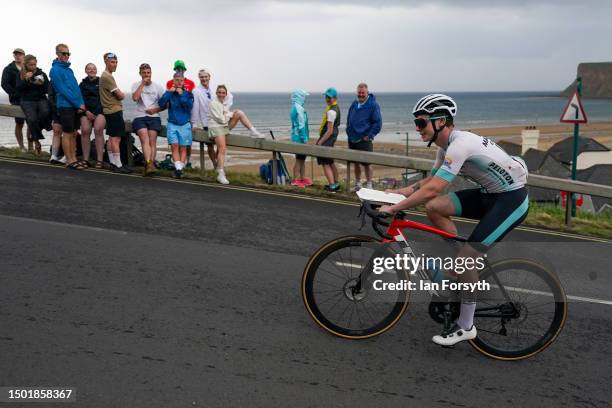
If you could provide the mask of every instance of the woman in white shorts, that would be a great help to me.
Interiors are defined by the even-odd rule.
[[[217,155],[216,159],[217,167],[217,181],[222,184],[230,184],[225,175],[224,167],[226,154],[226,137],[233,128],[240,122],[256,137],[263,138],[264,136],[256,130],[244,112],[239,110],[231,111],[224,103],[228,91],[225,85],[219,85],[216,90],[216,98],[210,102],[208,127],[209,137],[214,140],[217,147]]]

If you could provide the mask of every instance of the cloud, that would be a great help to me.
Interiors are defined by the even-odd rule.
[[[200,66],[212,70],[214,82],[225,82],[232,90],[281,91],[299,87],[320,90],[332,85],[342,90],[352,90],[357,82],[367,81],[373,89],[386,91],[459,90],[545,90],[562,89],[572,80],[579,62],[600,61],[609,58],[607,40],[612,37],[612,27],[608,20],[610,3],[601,1],[585,1],[575,4],[569,1],[524,0],[487,2],[480,0],[455,1],[431,0],[426,2],[402,1],[299,1],[205,1],[185,0],[174,5],[161,0],[133,1],[77,2],[59,0],[52,2],[38,1],[37,13],[29,16],[30,31],[24,30],[21,21],[7,19],[0,28],[0,36],[10,38],[18,31],[18,39],[6,42],[6,56],[10,47],[20,46],[35,53],[47,68],[57,42],[67,42],[71,47],[74,71],[80,76],[85,63],[93,61],[101,68],[101,54],[111,49],[121,57],[116,79],[124,89],[137,79],[137,66],[144,61],[149,62],[159,80],[169,78],[173,61],[180,58],[186,61],[191,79]],[[19,4],[7,3],[5,13],[11,16],[19,11]]]

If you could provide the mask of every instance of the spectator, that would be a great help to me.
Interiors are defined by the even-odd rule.
[[[50,109],[49,103],[47,97],[49,82],[47,75],[41,69],[37,67],[37,60],[35,56],[31,55],[26,55],[24,59],[24,65],[17,80],[16,89],[20,96],[20,103],[23,111],[35,145],[35,151],[38,156],[41,152],[41,147],[40,140],[44,139],[42,129],[51,130]]]
[[[216,98],[210,103],[208,124],[209,132],[209,137],[214,140],[217,147],[216,166],[217,174],[217,181],[222,184],[230,184],[225,175],[224,167],[226,152],[226,137],[233,128],[240,122],[255,136],[264,138],[252,125],[246,114],[240,110],[230,111],[229,107],[225,104],[225,100],[228,94],[228,91],[225,85],[218,85],[216,92]]]
[[[106,52],[103,57],[106,69],[102,74],[100,78],[100,98],[104,115],[106,120],[106,132],[109,137],[107,148],[110,163],[111,171],[123,173],[130,173],[133,171],[121,163],[120,146],[122,138],[127,138],[124,121],[122,100],[124,99],[125,95],[118,87],[112,74],[116,71],[118,63],[117,55],[111,52]]]
[[[68,46],[64,44],[57,44],[56,51],[57,58],[53,61],[50,76],[56,96],[56,106],[57,112],[63,133],[62,138],[62,147],[67,160],[67,168],[80,170],[84,169],[88,166],[86,161],[77,161],[76,154],[76,131],[79,127],[79,113],[85,112],[85,105],[76,79],[68,61],[71,55]]]
[[[300,89],[293,92],[291,97],[292,107],[290,115],[291,121],[291,139],[294,143],[307,144],[309,139],[308,115],[304,108],[305,99],[308,94],[306,91]],[[296,157],[293,170],[294,179],[291,184],[302,187],[312,185],[312,180],[305,178],[305,163],[306,155],[296,154]]]
[[[52,127],[53,133],[51,149],[51,156],[49,162],[52,164],[65,164],[67,159],[65,155],[60,155],[61,150],[63,128],[62,128],[56,105],[56,93],[54,89],[52,81],[49,81],[48,97],[50,108],[50,114],[52,122]]]
[[[210,104],[215,97],[214,95],[213,87],[210,83],[211,76],[209,72],[202,68],[197,75],[201,83],[193,90],[194,100],[194,105],[191,114],[191,121],[193,129],[199,128],[208,133],[208,128],[209,108]],[[215,145],[214,141],[206,142],[208,156],[213,164],[215,171],[217,167],[217,154],[215,150]],[[224,101],[224,103],[229,110],[233,102],[233,96],[229,91]]]
[[[167,140],[171,147],[175,170],[175,178],[181,178],[187,153],[187,146],[190,146],[192,142],[192,130],[190,120],[191,112],[193,105],[193,94],[185,89],[184,84],[184,76],[182,72],[177,71],[174,75],[174,82],[172,87],[163,94],[159,101],[159,106],[162,110],[168,108]]]
[[[195,83],[191,80],[185,77],[185,73],[187,70],[185,63],[181,60],[176,60],[174,63],[173,69],[175,73],[178,72],[183,74],[184,82],[183,88],[189,92],[192,93],[195,87]],[[166,84],[166,89],[168,90],[174,87],[174,76],[173,79],[168,80]]]
[[[346,132],[348,136],[348,144],[350,149],[370,152],[374,151],[372,141],[376,135],[380,132],[382,125],[382,120],[379,106],[374,95],[368,92],[368,86],[364,83],[360,83],[357,87],[357,99],[352,103],[348,111]],[[365,163],[355,163],[355,184],[351,191],[358,191],[361,187],[361,165],[364,166],[366,177],[367,188],[372,188],[372,180],[373,172],[371,166]]]
[[[178,72],[185,74],[187,70],[185,63],[181,60],[175,60],[173,67],[175,73]],[[188,91],[193,93],[195,87],[195,83],[191,80],[185,77],[184,78],[184,89]],[[191,168],[190,158],[191,156],[191,144],[187,148],[186,165],[185,163],[186,168]],[[174,79],[169,79],[166,84],[166,89],[170,89],[174,83]]]
[[[132,127],[139,137],[145,159],[144,176],[152,175],[155,171],[154,161],[156,157],[157,149],[157,137],[161,129],[161,119],[159,113],[161,110],[158,103],[164,92],[162,86],[156,83],[152,82],[152,74],[150,64],[144,63],[139,66],[139,73],[142,81],[136,82],[132,85],[132,100],[136,102],[135,117],[132,123]]]
[[[23,49],[17,47],[13,52],[14,61],[8,64],[3,70],[1,80],[1,87],[9,95],[9,101],[11,105],[20,105],[20,98],[16,86],[18,77],[23,65],[25,53]],[[14,133],[19,147],[22,151],[26,151],[23,139],[23,128],[25,121],[23,118],[15,118],[15,128]],[[30,140],[30,129],[28,129],[28,150],[32,150],[32,144]]]
[[[336,141],[339,132],[340,116],[340,110],[337,104],[337,90],[334,88],[329,88],[324,92],[325,100],[327,105],[319,131],[319,138],[315,144],[322,146],[333,147]],[[324,172],[329,184],[324,187],[326,191],[335,192],[340,190],[338,171],[333,159],[318,157],[316,162],[323,167]]]
[[[88,63],[85,67],[86,76],[79,85],[86,109],[85,114],[80,118],[81,140],[84,160],[90,160],[90,139],[92,128],[94,132],[96,153],[96,159],[95,168],[99,169],[103,169],[104,143],[105,143],[104,134],[104,129],[106,125],[106,120],[103,114],[100,98],[100,92],[99,87],[100,79],[97,75],[97,67],[92,63]]]

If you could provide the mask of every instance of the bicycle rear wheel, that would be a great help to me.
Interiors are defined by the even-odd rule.
[[[302,295],[307,311],[316,323],[329,332],[337,336],[350,339],[362,339],[372,337],[385,332],[398,322],[407,307],[409,294],[409,290],[375,290],[373,284],[374,280],[380,280],[385,283],[395,283],[408,282],[409,276],[405,270],[393,271],[386,270],[381,274],[368,273],[368,263],[373,256],[394,256],[395,252],[372,237],[366,236],[345,236],[328,242],[318,249],[309,260],[304,270],[302,282]]]
[[[511,259],[495,263],[483,271],[480,278],[491,285],[491,291],[482,291],[479,295],[474,321],[478,331],[478,337],[470,342],[478,351],[492,358],[503,360],[521,360],[532,356],[542,351],[556,339],[563,327],[567,316],[567,304],[565,292],[556,276],[544,266],[527,260]]]

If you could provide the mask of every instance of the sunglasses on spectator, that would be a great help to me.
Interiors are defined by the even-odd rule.
[[[426,127],[429,122],[433,120],[445,118],[445,116],[433,116],[435,117],[425,118],[418,118],[414,119],[415,126],[419,129],[422,129]]]
[[[104,55],[104,60],[111,59],[117,59],[117,55],[115,53],[109,52]]]
[[[69,52],[59,52],[57,53],[63,56],[69,56],[72,54]]]

